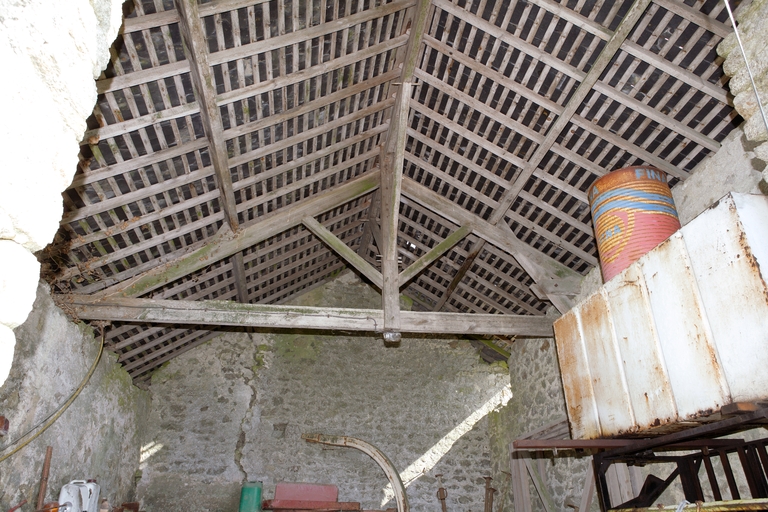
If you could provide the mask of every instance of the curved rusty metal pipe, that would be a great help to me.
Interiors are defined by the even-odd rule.
[[[361,451],[371,457],[383,470],[389,481],[392,486],[395,496],[398,512],[409,512],[410,510],[404,486],[398,472],[395,467],[385,454],[371,444],[356,438],[345,436],[336,436],[320,434],[302,434],[302,438],[307,442],[354,448]]]

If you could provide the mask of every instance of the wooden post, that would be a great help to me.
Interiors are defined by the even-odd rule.
[[[52,446],[47,446],[46,451],[39,490],[36,509],[38,510],[43,508],[45,497],[47,490],[50,468],[52,453]]]
[[[386,342],[397,342],[400,338],[399,277],[397,246],[397,240],[400,198],[402,185],[403,164],[405,149],[406,130],[412,86],[411,82],[402,82],[399,100],[396,104],[390,129],[395,129],[396,141],[394,153],[384,152],[381,182],[382,256],[382,308],[384,312],[384,337]]]

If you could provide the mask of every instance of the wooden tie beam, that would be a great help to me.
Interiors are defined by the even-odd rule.
[[[202,325],[252,327],[284,329],[314,329],[339,331],[385,332],[384,310],[309,307],[235,303],[226,301],[189,301],[142,299],[122,297],[110,297],[102,299],[80,295],[56,295],[57,301],[82,320],[96,320],[183,325]],[[512,336],[553,337],[552,319],[542,316],[415,312],[401,311],[400,331],[411,333],[458,334],[494,334]]]

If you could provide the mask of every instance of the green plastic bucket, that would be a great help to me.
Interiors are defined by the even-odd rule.
[[[259,512],[263,509],[261,508],[262,494],[262,482],[247,482],[242,485],[240,501],[239,512]]]

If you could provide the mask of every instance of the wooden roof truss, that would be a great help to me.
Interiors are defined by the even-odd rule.
[[[730,32],[723,4],[708,0],[622,0],[200,0],[134,0],[106,71],[97,82],[98,101],[83,140],[77,174],[64,195],[65,211],[55,243],[44,253],[45,275],[79,318],[112,320],[107,343],[135,379],[146,379],[159,364],[213,337],[226,321],[215,322],[220,300],[236,302],[239,326],[279,328],[302,324],[286,302],[349,266],[382,291],[382,311],[359,313],[390,341],[417,329],[471,331],[481,324],[501,335],[540,335],[550,327],[543,315],[550,304],[564,312],[597,259],[586,194],[593,180],[613,169],[632,164],[654,165],[680,181],[722,141],[738,122],[714,48]],[[400,292],[413,299],[415,312],[400,312]],[[336,321],[325,319],[309,326],[338,329]],[[450,320],[428,312],[454,313]],[[329,309],[327,318],[344,316]]]

